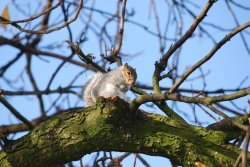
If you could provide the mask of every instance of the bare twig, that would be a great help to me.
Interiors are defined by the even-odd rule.
[[[194,94],[192,93],[200,94],[201,92],[206,95],[211,94],[223,94],[227,92],[233,92],[240,91],[246,89],[248,89],[248,87],[243,87],[245,88],[236,88],[228,89],[224,88],[226,89],[220,88],[222,89],[208,90],[190,89],[180,88],[176,90],[176,93],[190,93]],[[136,87],[146,90],[153,90],[153,87],[151,86],[147,86],[149,85],[137,83],[137,84],[133,86],[135,87],[136,85]],[[169,87],[161,87],[161,90],[166,91],[167,91],[171,88]]]
[[[65,59],[62,63],[61,61],[61,64],[57,67],[55,71],[52,75],[47,85],[46,89],[50,89],[50,87],[54,79],[59,72],[60,70],[63,66],[64,65],[65,65],[67,61]],[[72,59],[73,55],[74,56],[73,52],[69,57],[66,58],[68,59]]]
[[[134,25],[142,29],[148,33],[152,35],[157,37],[158,35],[157,33],[149,29],[149,27],[140,23],[126,18],[125,21]],[[101,14],[107,16],[105,15],[110,16],[116,18],[120,19],[119,18],[119,17],[115,15],[113,15],[113,14],[102,10],[96,9],[92,7],[83,6],[85,7],[82,7],[86,10],[89,10],[94,11]],[[167,38],[169,37],[162,36],[163,41],[164,40],[175,41],[177,40],[173,38]],[[71,4],[76,5],[75,3],[71,3]]]
[[[231,3],[240,8],[246,10],[250,10],[250,7],[247,7],[247,6],[234,1],[235,0],[230,0]]]
[[[58,3],[57,3],[53,6],[47,9],[46,9],[42,12],[36,15],[30,17],[30,18],[19,20],[13,21],[9,21],[8,23],[4,23],[6,24],[21,23],[28,22],[36,19],[44,15],[49,13],[53,10],[57,8],[61,3],[62,5],[63,0],[59,0]],[[1,20],[0,22],[1,24]]]
[[[228,118],[228,116],[214,107],[210,104],[205,106],[207,106],[207,107],[215,113],[221,116],[225,119],[226,118]]]
[[[3,105],[10,110],[12,114],[16,116],[16,118],[23,122],[29,129],[30,130],[31,130],[35,127],[29,122],[31,121],[29,121],[23,116],[7,101],[0,95],[0,100]]]
[[[17,41],[5,38],[5,37],[0,36],[0,45],[5,45],[7,44],[12,46],[18,49],[19,49],[24,52],[28,53],[32,53],[31,56],[36,55],[41,55],[43,56],[55,58],[66,61],[69,63],[92,70],[93,71],[97,70],[92,66],[87,64],[84,64],[77,61],[69,59],[66,57],[62,55],[51,52],[44,51],[38,50],[34,48],[27,46],[24,45]]]
[[[108,164],[108,166],[114,166],[115,165],[117,167],[121,167],[120,162],[121,162],[132,153],[125,153],[123,154],[122,155],[112,159]]]
[[[250,138],[250,126],[249,126],[246,134],[244,143],[242,153],[242,167],[247,167],[247,159],[248,149]]]
[[[136,156],[142,163],[145,167],[150,167],[150,166],[146,160],[142,157],[141,156],[140,154],[136,154]]]
[[[250,126],[248,126],[246,134],[244,139],[244,143],[243,148],[234,165],[234,167],[238,167],[239,163],[242,162],[242,167],[247,167],[247,159],[248,149],[250,138]],[[248,118],[248,122],[250,123],[250,118]]]
[[[155,67],[155,69],[153,77],[153,85],[155,93],[160,93],[159,81],[160,73],[165,70],[168,60],[173,53],[179,48],[191,37],[193,33],[196,29],[200,23],[205,17],[207,14],[207,13],[212,6],[214,4],[215,0],[209,0],[206,5],[203,9],[199,16],[195,19],[193,23],[183,36],[177,41],[174,45],[170,46],[169,50],[161,57],[160,62],[161,63],[156,62]]]
[[[233,18],[235,22],[238,27],[240,26],[240,24],[235,13],[231,7],[228,1],[229,0],[225,0],[225,2],[229,11],[233,17]],[[246,50],[250,56],[250,50],[246,40],[243,34],[243,33],[240,32],[240,36],[246,49]]]
[[[82,8],[83,4],[83,0],[80,0],[80,2],[75,15],[74,17],[68,20],[68,21],[61,25],[48,30],[39,30],[35,31],[22,28],[21,26],[16,23],[10,23],[12,22],[0,16],[0,23],[5,24],[9,24],[13,26],[19,30],[19,31],[28,33],[33,34],[48,34],[55,31],[59,30],[65,27],[70,24],[76,20]]]
[[[160,48],[160,52],[163,53],[164,51],[164,47],[162,43],[162,38],[160,26],[160,21],[157,11],[156,5],[154,0],[150,0],[150,1],[152,8],[152,9],[154,13],[156,24],[157,31],[159,43]]]
[[[232,94],[226,95],[217,96],[211,97],[206,97],[202,98],[198,97],[191,97],[185,96],[178,94],[170,94],[166,93],[156,94],[146,94],[144,93],[143,95],[139,96],[132,101],[131,100],[130,107],[132,111],[136,111],[139,107],[142,104],[148,102],[152,102],[166,100],[170,100],[182,102],[191,103],[198,103],[206,105],[210,105],[213,103],[224,101],[228,101],[236,99],[250,94],[250,89],[245,89]]]
[[[215,46],[214,47],[207,55],[200,60],[187,70],[186,71],[181,77],[172,87],[169,91],[169,93],[174,93],[177,89],[184,81],[189,75],[203,64],[209,60],[220,48],[234,36],[238,33],[247,28],[250,26],[250,22],[248,22],[238,27],[232,31],[227,35]]]
[[[243,115],[243,114],[226,106],[219,103],[214,103],[215,105],[224,110],[234,114],[236,115],[240,115],[238,116],[242,115]]]
[[[6,64],[0,68],[0,77],[4,75],[4,74],[11,65],[12,65],[19,60],[22,56],[23,52],[21,50],[21,52],[17,54],[15,58],[14,58]]]
[[[106,71],[101,67],[95,63],[87,56],[83,53],[79,46],[80,45],[75,45],[70,41],[66,40],[65,42],[69,44],[72,49],[77,53],[80,59],[88,64],[90,64],[97,70],[95,71],[99,71],[105,73]]]
[[[38,87],[32,72],[31,67],[31,57],[30,53],[27,53],[27,54],[26,58],[27,56],[26,71],[27,73],[32,86],[35,91],[39,91]],[[42,96],[38,94],[37,97],[39,102],[41,115],[42,117],[46,117],[45,111],[44,104]]]
[[[123,40],[124,26],[125,16],[126,4],[127,0],[123,0],[122,3],[122,13],[120,19],[120,26],[118,39],[118,43],[113,53],[114,55],[118,55],[118,54],[120,51],[122,44]]]
[[[60,87],[56,89],[52,90],[44,89],[46,90],[30,91],[12,91],[4,90],[3,95],[8,96],[18,96],[35,95],[45,95],[58,93],[62,94],[60,93],[68,93],[77,94],[76,92],[71,89],[76,88],[83,88],[80,86],[70,86],[66,87]]]
[[[176,71],[176,66],[174,66],[167,74],[160,76],[159,80],[161,80],[167,78],[173,78],[172,73],[175,69]]]
[[[120,19],[119,28],[119,32],[117,32],[117,40],[118,42],[116,48],[113,48],[113,44],[111,47],[110,51],[111,55],[108,56],[107,54],[102,54],[102,57],[111,63],[116,62],[120,67],[122,64],[122,60],[120,56],[119,57],[119,52],[120,52],[123,40],[124,28],[125,17],[126,5],[126,1],[128,0],[123,0],[122,3],[122,10],[121,17],[119,17],[119,6],[120,2],[118,0],[117,9],[116,15],[113,15],[110,19],[109,18],[105,24],[112,21],[115,17],[118,17]],[[102,33],[104,31],[106,26],[104,25],[102,29]],[[105,51],[106,49],[106,44],[105,46]]]

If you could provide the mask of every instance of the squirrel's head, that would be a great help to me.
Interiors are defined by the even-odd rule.
[[[128,85],[131,85],[135,83],[137,78],[136,70],[135,69],[131,67],[130,67],[127,63],[123,65],[123,69],[122,70],[123,76],[125,80]]]

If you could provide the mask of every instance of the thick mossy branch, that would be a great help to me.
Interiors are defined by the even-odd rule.
[[[246,115],[242,115],[244,116],[230,117],[229,117],[218,122],[212,124],[207,127],[208,130],[221,131],[226,133],[227,135],[228,141],[238,138],[238,137],[243,135],[247,131],[248,125],[249,127],[248,116]]]
[[[213,131],[200,127],[191,126],[156,114],[150,114],[143,112],[139,112],[137,119],[129,111],[129,105],[125,102],[119,99],[112,101],[108,99],[99,98],[96,105],[88,108],[76,110],[58,115],[41,124],[28,134],[14,142],[6,146],[4,150],[0,152],[0,166],[6,167],[11,166],[19,167],[24,166],[54,166],[79,159],[86,154],[97,151],[116,151],[140,153],[170,158],[173,163],[188,166],[194,166],[194,162],[201,162],[209,166],[232,166],[239,155],[240,151],[237,147],[224,143],[227,139],[226,133],[218,131]]]

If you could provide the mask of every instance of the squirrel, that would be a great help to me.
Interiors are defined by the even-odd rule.
[[[117,96],[124,100],[128,102],[129,98],[124,94],[127,92],[130,85],[134,84],[137,78],[137,74],[135,69],[130,66],[127,63],[107,73],[105,73],[97,72],[87,83],[84,90],[83,99],[88,107],[94,105],[98,97],[101,96],[105,97],[105,98]]]

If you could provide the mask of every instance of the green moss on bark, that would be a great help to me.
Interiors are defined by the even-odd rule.
[[[241,150],[233,146],[225,143],[226,134],[218,131],[210,131],[204,128],[200,127],[191,126],[187,124],[172,120],[159,115],[140,112],[137,118],[129,112],[129,108],[127,103],[119,99],[112,101],[108,99],[99,98],[96,105],[85,109],[74,110],[70,112],[60,114],[41,124],[28,134],[9,145],[0,153],[0,166],[54,166],[79,159],[86,154],[97,151],[118,151],[140,153],[170,158],[172,162],[186,166],[193,166],[196,161],[201,162],[209,166],[232,166]]]

